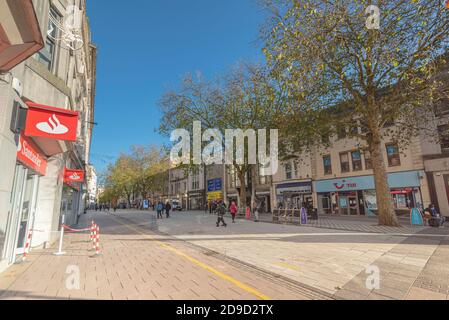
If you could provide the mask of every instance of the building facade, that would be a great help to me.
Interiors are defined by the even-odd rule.
[[[188,207],[188,177],[189,175],[187,170],[182,168],[173,168],[169,170],[169,180],[170,184],[169,195],[169,200],[178,200],[181,205],[183,210],[186,210]]]
[[[370,152],[354,139],[339,138],[335,136],[332,148],[319,150],[315,154],[315,165],[316,171],[313,178],[313,189],[316,196],[316,205],[319,213],[328,214],[372,216],[376,215],[377,209],[376,197]],[[424,171],[424,163],[418,137],[414,138],[406,149],[402,149],[393,141],[383,141],[383,154],[387,168],[388,179],[393,203],[397,215],[408,215],[412,207],[421,207],[429,204],[429,187]]]
[[[24,251],[25,240],[30,230],[34,230],[31,247],[45,246],[57,240],[57,232],[63,219],[65,224],[75,224],[84,209],[87,188],[85,182],[85,167],[89,160],[90,143],[92,132],[95,86],[96,48],[91,42],[85,0],[72,0],[44,1],[36,0],[31,2],[38,25],[37,26],[44,45],[42,49],[22,62],[0,75],[0,166],[5,169],[0,175],[0,271],[16,261]],[[2,1],[0,10],[4,15],[6,6],[12,11],[11,1]],[[16,4],[20,6],[26,1],[17,1]]]
[[[97,195],[98,189],[98,185],[97,187],[98,180],[95,168],[91,165],[87,165],[86,168],[87,193],[86,200],[86,207],[90,209],[95,209],[95,204],[97,204],[98,200]]]

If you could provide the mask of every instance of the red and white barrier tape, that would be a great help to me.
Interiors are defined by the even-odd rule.
[[[75,229],[71,228],[68,226],[63,224],[62,227],[65,229],[69,231],[76,232],[83,232],[90,231],[90,228],[80,229]]]
[[[30,249],[31,240],[32,236],[33,230],[29,230],[29,231],[26,243],[24,250],[23,256],[23,260],[26,260],[27,255]]]

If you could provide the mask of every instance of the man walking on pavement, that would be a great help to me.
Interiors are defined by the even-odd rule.
[[[169,218],[170,214],[171,206],[168,200],[165,205],[166,217],[167,218]]]
[[[224,220],[224,217],[226,210],[225,206],[223,202],[222,202],[218,204],[217,212],[218,216],[216,225],[218,228],[221,221],[222,225],[222,226],[227,227],[227,225]]]
[[[156,207],[157,213],[157,219],[161,218],[162,220],[162,216],[163,206],[161,201],[159,201]]]

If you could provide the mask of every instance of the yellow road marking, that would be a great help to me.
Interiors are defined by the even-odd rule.
[[[177,249],[161,241],[157,240],[155,242],[162,247],[182,257],[196,265],[214,274],[220,278],[233,284],[245,291],[252,294],[262,300],[270,300],[272,299],[262,293],[251,287],[228,275],[223,273],[216,269],[196,259]],[[124,223],[113,217],[115,221],[140,234],[145,236],[146,238],[154,240],[155,238],[126,223]]]
[[[295,271],[299,271],[301,269],[298,266],[292,265],[285,263],[281,262],[277,262],[275,263],[274,264],[274,265],[284,267],[288,269],[295,270]]]

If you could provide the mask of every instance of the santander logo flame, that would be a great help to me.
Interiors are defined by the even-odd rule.
[[[36,124],[36,128],[41,131],[50,134],[61,135],[66,133],[70,130],[67,127],[62,124],[61,123],[55,114],[53,114],[48,120],[47,122],[43,122]]]
[[[76,173],[74,173],[70,176],[68,177],[72,180],[78,180],[82,178],[75,172]]]

